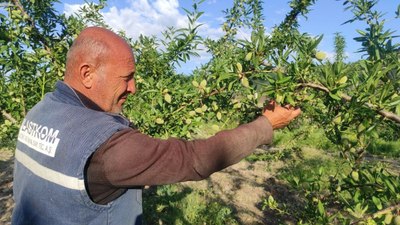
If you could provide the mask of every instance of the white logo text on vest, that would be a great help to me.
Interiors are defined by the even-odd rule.
[[[18,140],[33,149],[39,152],[49,156],[54,157],[60,139],[57,137],[60,131],[55,129],[35,123],[26,119],[24,119],[23,123],[22,123],[18,137]]]

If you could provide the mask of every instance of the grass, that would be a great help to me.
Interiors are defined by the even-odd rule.
[[[400,141],[385,141],[381,139],[379,139],[377,140],[368,146],[367,151],[371,153],[372,154],[383,156],[394,157],[400,157]]]
[[[193,189],[177,184],[154,187],[144,191],[144,218],[145,224],[174,224],[179,225],[200,224],[231,225],[238,224],[237,220],[234,217],[232,210],[227,206],[220,202],[211,192]]]

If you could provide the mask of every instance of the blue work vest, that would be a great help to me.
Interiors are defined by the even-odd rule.
[[[86,189],[84,175],[89,157],[106,141],[116,132],[129,127],[129,121],[118,115],[93,110],[86,108],[75,92],[63,82],[58,81],[54,92],[46,94],[43,100],[36,105],[29,111],[20,128],[15,155],[15,163],[13,189],[14,193],[15,206],[12,217],[12,225],[26,224],[33,225],[86,225],[93,224],[122,225],[141,224],[142,206],[142,189],[129,189],[120,197],[106,205],[100,205],[93,202],[90,198]]]

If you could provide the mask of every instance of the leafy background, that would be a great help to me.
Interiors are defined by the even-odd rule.
[[[306,161],[295,160],[278,176],[297,192],[304,203],[302,211],[288,207],[271,196],[265,199],[263,209],[291,215],[297,224],[345,223],[398,224],[399,216],[400,184],[399,171],[384,163],[372,163],[367,159],[372,156],[399,157],[400,115],[400,70],[399,43],[395,42],[396,33],[385,28],[384,14],[373,9],[377,1],[372,0],[342,1],[344,9],[351,11],[353,15],[347,22],[362,22],[366,28],[358,30],[358,36],[353,38],[361,44],[365,58],[353,63],[344,63],[346,43],[344,37],[338,32],[334,38],[335,56],[333,61],[326,60],[326,54],[317,49],[323,37],[300,32],[298,18],[307,15],[315,0],[294,0],[289,3],[291,9],[283,20],[275,26],[271,33],[267,33],[263,24],[263,2],[255,0],[235,0],[225,14],[225,21],[222,25],[224,34],[219,40],[200,36],[198,30],[201,25],[198,21],[203,14],[199,7],[203,1],[194,2],[191,9],[187,9],[188,25],[183,28],[165,28],[162,38],[142,35],[135,40],[118,31],[131,45],[135,52],[137,63],[136,81],[139,92],[127,100],[124,114],[136,124],[143,133],[162,138],[173,136],[189,139],[208,136],[222,129],[231,128],[253,119],[259,115],[266,100],[273,99],[282,104],[291,104],[302,108],[303,115],[285,131],[277,135],[283,150],[271,156],[269,152],[259,155],[254,155],[252,160],[279,160],[302,150],[299,143],[291,144],[295,140],[307,139],[315,128],[322,137],[313,140],[313,146],[332,153],[342,165],[340,170],[335,163],[317,164],[308,169],[300,166]],[[67,17],[55,10],[55,1],[24,1],[14,0],[1,3],[4,10],[0,11],[0,100],[1,114],[0,137],[2,146],[13,148],[19,125],[26,112],[48,92],[52,90],[56,81],[62,78],[65,65],[65,55],[74,38],[87,24],[108,27],[101,13],[107,1],[89,2],[76,14]],[[185,76],[176,72],[177,66],[198,55],[200,46],[204,46],[211,55],[211,59],[189,75]],[[177,192],[175,186],[165,186],[156,191],[154,195],[167,198]],[[236,32],[243,27],[251,30],[251,37],[247,40],[239,39]],[[395,9],[395,19],[399,17],[399,9]],[[230,218],[222,216],[221,223]],[[153,204],[169,204],[157,201]]]

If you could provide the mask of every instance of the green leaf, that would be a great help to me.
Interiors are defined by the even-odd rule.
[[[395,12],[396,16],[395,18],[400,18],[400,3],[397,8],[397,11]]]
[[[339,115],[333,119],[333,122],[338,125],[341,124],[342,120],[341,116]]]
[[[374,203],[378,210],[382,210],[383,206],[382,207],[382,203],[380,199],[374,196],[372,196],[372,199]]]
[[[276,93],[276,99],[277,103],[281,104],[282,103],[283,103],[285,96],[278,93],[277,95]]]
[[[342,99],[337,95],[330,92],[329,95],[330,97],[334,99],[339,101],[340,100]]]
[[[290,105],[295,106],[296,104],[296,103],[293,99],[291,95],[287,95],[286,98],[286,100]]]
[[[203,89],[205,89],[207,85],[207,81],[206,80],[202,80],[199,86]]]
[[[233,108],[236,109],[241,108],[241,104],[242,103],[238,102],[234,104]]]
[[[295,176],[294,175],[293,180],[298,187],[300,180],[300,178],[296,176]]]
[[[287,77],[283,77],[276,82],[278,84],[282,84],[287,82],[293,79],[292,78],[291,76],[285,76]]]
[[[4,123],[6,126],[11,126],[12,124],[10,120],[5,120]]]
[[[396,189],[395,188],[390,181],[391,180],[385,179],[385,183],[392,193],[396,193]]]
[[[388,104],[388,106],[392,107],[393,106],[400,104],[400,99],[398,100],[397,100]]]
[[[319,199],[318,201],[318,210],[320,214],[321,215],[325,215],[325,210],[323,204]]]

